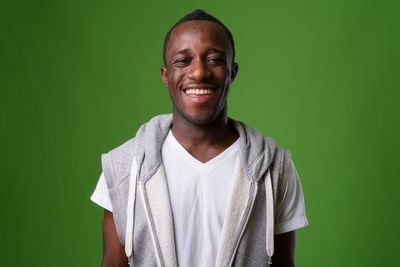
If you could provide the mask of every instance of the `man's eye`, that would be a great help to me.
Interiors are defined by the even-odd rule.
[[[209,62],[215,64],[219,64],[224,62],[225,61],[221,58],[210,58],[206,60]]]
[[[175,63],[180,64],[186,64],[190,62],[190,60],[188,59],[179,59],[175,61]]]

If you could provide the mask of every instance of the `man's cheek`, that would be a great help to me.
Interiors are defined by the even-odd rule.
[[[179,69],[172,67],[171,66],[170,72],[169,70],[170,76],[171,78],[176,76],[179,72]]]

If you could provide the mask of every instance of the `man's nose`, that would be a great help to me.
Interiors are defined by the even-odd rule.
[[[209,79],[212,75],[211,71],[209,70],[207,65],[204,61],[200,60],[195,60],[192,64],[188,74],[188,77],[191,79],[199,81],[203,81]]]

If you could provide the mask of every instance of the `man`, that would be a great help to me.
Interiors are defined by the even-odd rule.
[[[261,136],[258,131],[227,117],[227,98],[230,86],[238,73],[238,65],[234,60],[235,53],[232,35],[220,21],[201,10],[197,10],[183,18],[167,33],[164,44],[164,64],[161,68],[162,79],[169,92],[173,106],[173,114],[157,116],[140,128],[135,137],[102,157],[103,172],[91,200],[105,208],[103,227],[104,253],[102,266],[167,266],[265,266],[272,262],[273,266],[294,266],[295,230],[307,225],[302,190],[298,176],[288,151],[277,147],[273,139]]]

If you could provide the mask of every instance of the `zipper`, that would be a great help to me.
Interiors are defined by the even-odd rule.
[[[146,201],[143,182],[139,181],[138,183],[141,190],[140,190],[141,192],[142,200],[145,206],[144,210],[145,210],[146,217],[150,227],[149,226],[152,239],[152,244],[153,242],[154,249],[157,255],[156,260],[157,258],[157,264],[158,266],[162,266],[161,262],[161,258],[157,245],[156,237],[154,232],[154,228],[151,222],[150,215],[148,212],[148,204]]]
[[[236,242],[231,258],[229,262],[229,267],[232,266],[235,255],[239,245],[241,239],[243,235],[247,225],[251,212],[253,208],[258,190],[258,184],[256,183],[254,183],[254,187],[253,191],[254,191],[252,199],[251,198],[250,208],[248,209],[246,217],[245,222],[241,230],[239,237]]]

